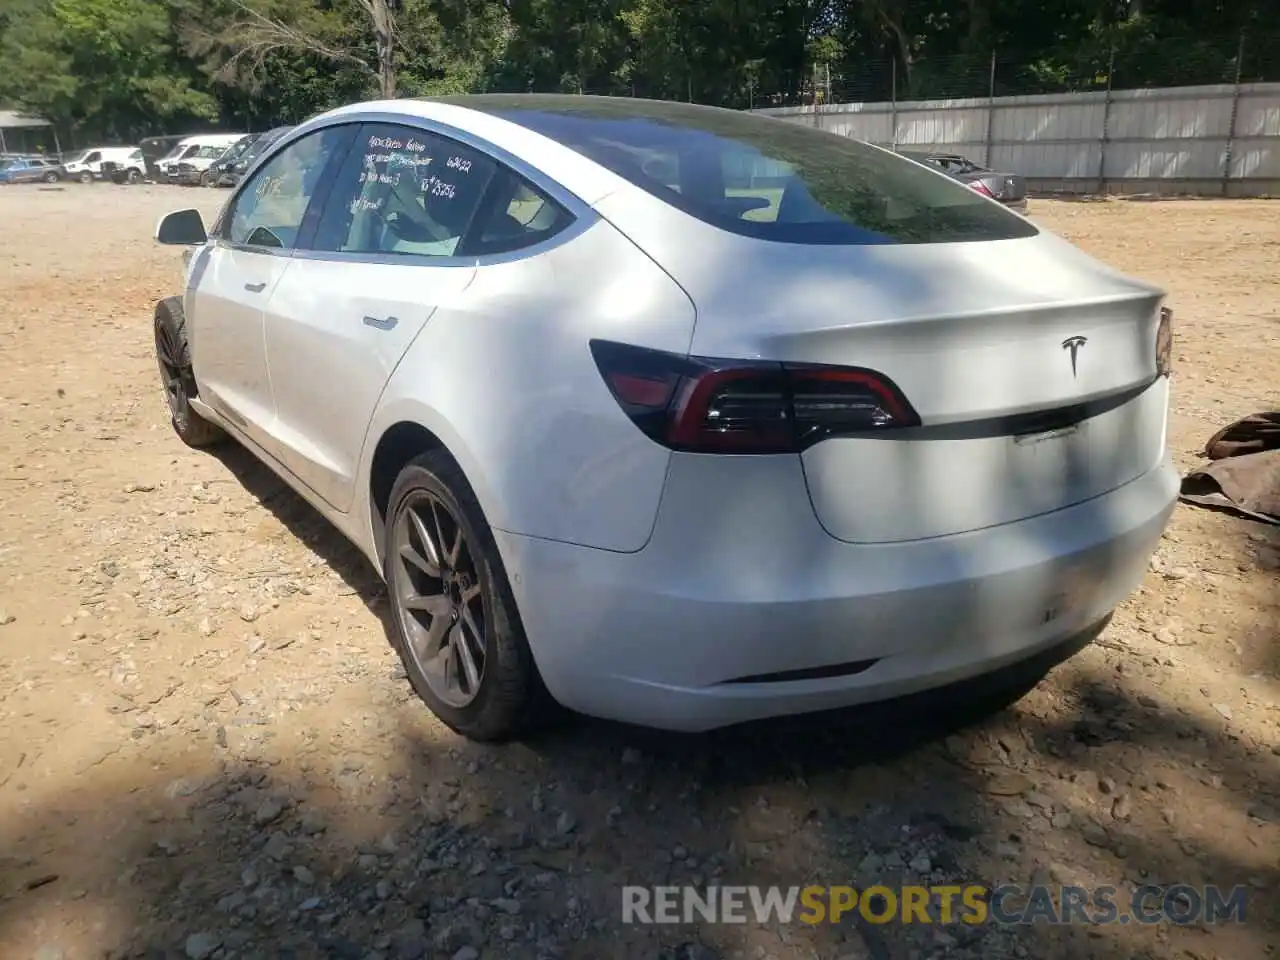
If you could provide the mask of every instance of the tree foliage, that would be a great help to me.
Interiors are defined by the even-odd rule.
[[[236,127],[292,122],[336,104],[374,96],[529,90],[637,95],[736,106],[809,98],[830,78],[830,93],[868,99],[986,92],[995,57],[999,57],[998,92],[1034,92],[1101,85],[1119,73],[1132,84],[1230,81],[1239,68],[1236,38],[1245,30],[1263,38],[1255,45],[1254,62],[1279,70],[1280,8],[1274,0],[0,0],[0,103],[42,114],[79,139],[120,138],[192,128],[217,120]]]

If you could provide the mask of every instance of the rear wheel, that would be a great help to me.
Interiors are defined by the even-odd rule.
[[[190,358],[182,300],[177,297],[169,297],[157,304],[154,324],[157,359],[175,432],[187,445],[197,448],[211,446],[226,439],[226,434],[220,427],[202,418],[191,405],[190,400],[198,395]]]
[[[529,729],[542,715],[549,701],[538,675],[491,530],[462,471],[444,451],[432,451],[411,461],[401,472],[391,493],[384,535],[384,571],[394,612],[392,638],[415,692],[445,724],[458,733],[476,740],[501,740]]]
[[[59,178],[57,173],[50,171],[43,176],[43,181],[48,184],[52,184],[57,182]]]

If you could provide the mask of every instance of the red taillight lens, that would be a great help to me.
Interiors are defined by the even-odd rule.
[[[970,188],[986,197],[994,198],[994,194],[982,181],[975,181],[970,183]]]
[[[883,375],[863,369],[837,366],[692,358],[595,339],[590,345],[597,366],[618,403],[642,431],[659,443],[676,450],[713,453],[796,453],[827,437],[919,425],[919,418],[895,385]]]
[[[1160,311],[1160,318],[1156,340],[1156,366],[1158,376],[1171,376],[1173,334],[1172,329],[1173,312],[1170,308],[1162,307]]]

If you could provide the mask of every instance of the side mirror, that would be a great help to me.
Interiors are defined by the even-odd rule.
[[[194,209],[187,209],[166,214],[158,223],[155,234],[156,241],[161,244],[191,246],[204,244],[209,239],[200,212]]]

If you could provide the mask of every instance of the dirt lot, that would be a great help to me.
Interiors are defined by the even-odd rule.
[[[1003,711],[950,708],[930,719],[892,707],[698,738],[658,737],[585,719],[533,743],[484,748],[458,740],[414,701],[383,636],[384,594],[354,551],[270,474],[234,448],[216,456],[190,452],[171,434],[151,351],[151,305],[178,287],[180,255],[147,239],[159,213],[194,201],[209,215],[225,197],[214,191],[78,186],[0,189],[0,804],[0,957],[51,960],[108,956],[415,958],[691,958],[1134,957],[1248,960],[1276,954],[1280,936],[1280,541],[1276,528],[1180,507],[1143,587],[1100,639]],[[1183,469],[1218,425],[1280,403],[1280,205],[1263,202],[1039,202],[1032,215],[1117,267],[1167,286],[1178,320],[1172,447]],[[1139,883],[1248,886],[1245,923],[1221,927],[1120,924],[1094,927],[880,926],[847,917],[839,925],[622,926],[622,884],[837,883],[924,882],[1078,883],[1131,889]]]

